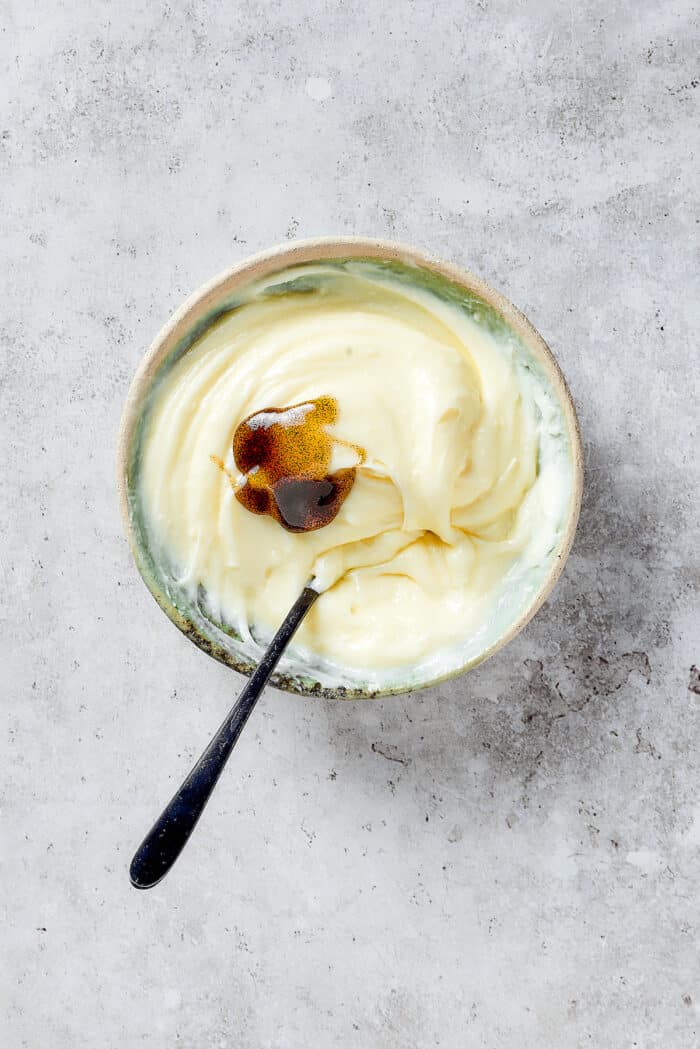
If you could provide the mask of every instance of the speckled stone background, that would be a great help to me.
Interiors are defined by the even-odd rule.
[[[77,3],[2,3],[0,108],[3,499],[2,1010],[2,1047],[202,1049],[536,1049],[587,1046],[673,1049],[697,1045],[700,1026],[700,665],[697,270],[698,26],[689,0],[408,2]],[[125,873],[132,850],[240,688],[242,680],[189,646],[160,612],[137,577],[121,533],[114,483],[114,441],[126,388],[146,345],[185,295],[222,268],[273,242],[322,232],[385,235],[424,246],[480,272],[525,310],[558,354],[578,405],[585,440],[587,484],[579,534],[565,575],[549,603],[519,639],[484,667],[444,687],[383,702],[342,705],[267,693],[189,849],[169,878],[149,894],[131,890]]]

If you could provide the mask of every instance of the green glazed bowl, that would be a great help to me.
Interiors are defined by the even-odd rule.
[[[124,409],[118,439],[118,483],[124,528],[139,572],[155,599],[174,624],[203,651],[243,674],[250,675],[255,664],[240,638],[223,624],[214,622],[205,612],[204,596],[187,594],[154,556],[139,496],[138,485],[142,440],[152,393],[161,379],[210,325],[236,306],[248,285],[286,270],[284,292],[296,290],[288,272],[293,267],[321,261],[341,265],[357,259],[391,271],[393,278],[424,288],[464,310],[495,334],[506,334],[528,369],[534,370],[555,396],[562,415],[571,468],[571,496],[559,543],[538,586],[527,592],[517,614],[485,650],[454,661],[446,674],[417,676],[409,671],[397,671],[394,678],[378,685],[344,676],[342,669],[301,665],[298,658],[283,660],[271,681],[278,687],[294,693],[339,698],[372,698],[426,687],[466,671],[498,651],[522,629],[546,599],[560,575],[572,544],[578,518],[582,491],[582,461],[581,442],[575,411],[566,383],[551,352],[539,334],[519,311],[478,277],[410,247],[384,241],[361,238],[325,238],[288,243],[256,255],[220,275],[193,294],[161,330],[145,356],[133,380]],[[301,278],[298,291],[309,290]]]

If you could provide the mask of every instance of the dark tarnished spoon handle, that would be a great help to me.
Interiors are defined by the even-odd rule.
[[[186,844],[257,701],[287,645],[318,595],[317,591],[310,587],[306,587],[289,612],[241,694],[207,747],[175,795],[163,811],[137,850],[130,867],[130,879],[133,886],[141,890],[155,886],[169,870]]]

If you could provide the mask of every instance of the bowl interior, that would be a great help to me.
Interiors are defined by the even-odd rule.
[[[423,288],[467,313],[496,337],[508,340],[523,363],[553,393],[560,410],[571,469],[571,492],[566,522],[545,571],[523,589],[522,598],[500,631],[476,652],[467,642],[448,659],[423,665],[420,671],[402,669],[379,680],[368,674],[365,679],[340,668],[313,663],[292,648],[272,680],[277,687],[303,694],[320,694],[341,698],[375,697],[427,686],[475,666],[501,647],[521,629],[545,599],[559,575],[573,539],[581,496],[581,448],[575,413],[565,382],[547,346],[529,323],[515,308],[478,278],[408,248],[381,242],[349,239],[300,242],[259,255],[215,279],[188,300],[156,338],[133,381],[122,420],[118,456],[118,476],[125,527],[138,568],[149,590],[172,621],[202,650],[244,674],[250,674],[256,663],[255,655],[232,629],[210,617],[204,592],[193,596],[177,583],[177,577],[156,554],[139,494],[139,470],[150,405],[162,379],[208,328],[228,312],[240,305],[250,284],[280,273],[280,285],[270,284],[266,293],[308,293],[310,279],[296,270],[311,262],[325,261],[339,267],[361,262],[391,275],[392,280]]]

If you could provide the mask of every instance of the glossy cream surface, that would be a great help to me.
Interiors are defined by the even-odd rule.
[[[398,675],[419,678],[478,658],[514,620],[542,582],[560,543],[571,495],[572,467],[561,409],[544,376],[506,326],[496,327],[474,303],[462,305],[369,262],[298,266],[249,288],[232,309],[208,328],[155,385],[142,441],[138,488],[153,550],[176,586],[200,597],[209,618],[238,633],[253,655],[269,637],[310,578],[322,593],[297,635],[291,659],[378,684]],[[332,435],[366,450],[352,490],[332,523],[314,532],[291,534],[271,518],[252,514],[237,502],[233,487],[242,481],[233,461],[232,438],[237,425],[253,412],[329,396],[336,399],[339,411]],[[357,465],[353,449],[337,444],[333,467]],[[216,465],[212,457],[223,460],[229,476]]]

